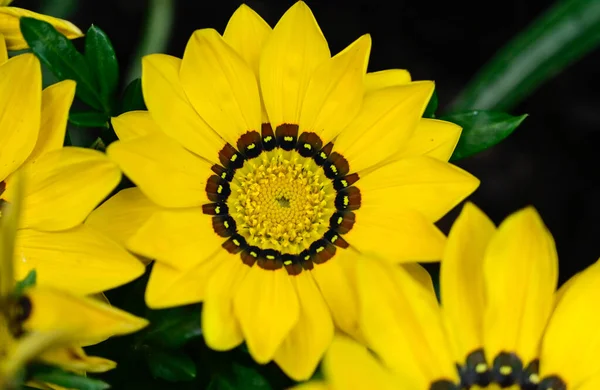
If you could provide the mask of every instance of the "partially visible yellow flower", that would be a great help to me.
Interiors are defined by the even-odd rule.
[[[241,5],[231,18],[222,36],[213,29],[200,29],[191,36],[182,59],[160,54],[147,56],[143,59],[142,86],[149,112],[130,112],[112,120],[120,140],[112,144],[107,152],[139,188],[124,190],[91,214],[87,223],[112,235],[133,252],[156,260],[146,291],[146,303],[153,308],[168,307],[203,301],[202,327],[207,345],[216,350],[230,350],[245,341],[253,358],[261,364],[274,360],[292,379],[309,379],[332,338],[335,327],[359,338],[353,270],[365,252],[372,251],[394,263],[440,260],[445,239],[434,223],[476,189],[479,180],[447,162],[462,130],[449,122],[421,118],[435,86],[431,81],[410,82],[409,73],[399,69],[366,74],[372,38],[366,34],[332,57],[327,42],[307,5],[299,0],[282,17],[273,29],[247,5]]]
[[[73,147],[63,147],[68,114],[75,92],[75,83],[69,80],[58,83],[42,90],[40,63],[33,54],[22,54],[0,64],[0,202],[11,202],[14,195],[12,180],[15,172],[23,171],[29,177],[24,187],[23,211],[16,240],[16,277],[22,280],[32,268],[38,271],[40,285],[63,288],[75,293],[88,294],[106,290],[130,281],[144,272],[144,266],[112,240],[82,223],[88,215],[111,191],[120,182],[121,174],[118,166],[98,151]],[[6,52],[0,51],[0,60],[6,59]]]
[[[51,24],[61,33],[69,39],[73,39],[83,36],[82,31],[76,26],[70,22],[65,20],[41,14],[20,8],[8,6],[14,0],[0,0],[0,35],[4,36],[8,50],[19,50],[29,48],[21,33],[20,28],[20,23],[19,19],[22,17],[29,17],[45,21]]]
[[[147,320],[132,315],[90,298],[79,297],[53,288],[38,286],[31,287],[15,295],[13,266],[15,241],[20,217],[20,206],[22,191],[18,177],[15,181],[15,198],[12,204],[4,203],[1,209],[0,224],[0,389],[9,388],[14,376],[31,361],[39,361],[73,371],[101,372],[109,370],[117,366],[115,362],[98,357],[87,356],[80,346],[113,336],[135,332],[148,324]]]
[[[367,345],[374,354],[351,340],[341,337],[334,341],[324,360],[325,383],[310,383],[300,388],[342,390],[375,388],[381,389],[433,390],[484,389],[497,390],[501,388],[529,390],[597,390],[600,385],[600,312],[596,309],[600,296],[600,261],[594,264],[568,282],[556,293],[558,259],[553,239],[536,211],[530,207],[517,212],[510,216],[496,229],[490,220],[473,205],[467,204],[451,230],[441,269],[441,307],[437,303],[430,280],[417,280],[401,268],[382,262],[363,262],[358,268],[357,275],[361,305],[361,323]]]

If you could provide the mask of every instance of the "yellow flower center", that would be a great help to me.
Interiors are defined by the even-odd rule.
[[[231,184],[231,194],[227,202],[230,212],[236,223],[238,233],[244,237],[248,244],[294,254],[298,254],[316,240],[320,239],[328,229],[329,221],[335,210],[335,191],[331,182],[326,176],[322,168],[311,159],[303,157],[296,151],[287,151],[277,148],[272,151],[263,153],[257,158],[246,161],[241,169],[237,170]]]
[[[310,132],[299,133],[298,125],[288,124],[278,126],[274,132],[269,124],[263,124],[260,132],[249,131],[240,137],[235,148],[227,143],[219,153],[220,163],[211,167],[215,175],[208,178],[206,188],[207,196],[213,203],[203,205],[203,213],[213,216],[212,223],[215,233],[227,239],[222,246],[231,253],[239,254],[243,262],[249,266],[256,264],[263,269],[273,270],[283,267],[293,276],[305,269],[312,269],[314,263],[319,264],[331,259],[336,254],[336,247],[346,248],[350,245],[340,236],[352,229],[355,218],[354,211],[360,208],[361,196],[359,189],[354,184],[359,178],[358,173],[350,173],[350,168],[345,158],[333,150],[333,143],[324,145],[317,134]]]

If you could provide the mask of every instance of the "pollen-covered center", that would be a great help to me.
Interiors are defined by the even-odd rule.
[[[231,192],[227,204],[231,215],[235,220],[238,233],[244,237],[249,245],[272,249],[287,253],[296,254],[307,248],[327,231],[330,219],[335,211],[335,200],[336,192],[330,179],[326,177],[322,167],[318,166],[313,159],[304,157],[295,151],[287,151],[277,148],[245,162],[241,169],[237,169],[231,184]]]

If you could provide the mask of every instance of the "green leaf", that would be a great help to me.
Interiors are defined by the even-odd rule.
[[[109,128],[109,117],[105,114],[99,112],[91,111],[86,112],[71,112],[69,115],[69,122],[75,125],[80,127],[97,128]]]
[[[470,156],[486,149],[498,143],[510,135],[522,122],[528,115],[512,116],[506,113],[490,111],[469,111],[467,112],[453,114],[441,117],[440,119],[458,124],[463,128],[461,136],[450,160],[455,161]]]
[[[53,367],[45,365],[37,364],[31,366],[29,373],[32,379],[61,386],[69,389],[90,390],[102,390],[107,389],[111,386],[103,381],[82,376]]]
[[[236,363],[232,363],[231,371],[215,374],[208,386],[208,390],[235,390],[239,389],[250,390],[271,390],[272,388],[268,381],[256,371],[254,369],[243,366]]]
[[[196,367],[192,359],[182,351],[172,350],[165,350],[153,347],[149,347],[146,357],[152,375],[156,378],[160,378],[171,382],[192,381],[196,376]]]
[[[40,60],[40,61],[50,69],[59,80],[71,79],[77,81],[76,95],[87,104],[99,110],[104,110],[101,100],[97,92],[98,88],[87,63],[84,57],[75,48],[71,41],[61,34],[50,24],[44,21],[26,17],[20,18],[20,26],[22,34],[33,52]]]
[[[92,25],[87,32],[85,40],[85,57],[94,75],[99,86],[100,93],[105,107],[109,107],[113,96],[118,86],[119,78],[119,67],[115,52],[111,42],[107,35],[101,29],[94,25]]]
[[[37,279],[37,274],[35,268],[28,273],[24,279],[16,282],[15,287],[15,294],[17,295],[21,295],[25,289],[35,286]]]
[[[435,114],[437,110],[438,106],[438,99],[436,90],[434,90],[434,91],[427,106],[423,115],[424,118],[435,118]]]
[[[509,110],[530,94],[542,83],[595,48],[600,42],[600,0],[566,0],[556,2],[551,8],[513,39],[492,58],[467,86],[452,105],[451,110],[455,112],[476,109],[505,111]]]
[[[144,340],[150,342],[162,345],[166,347],[177,348],[182,346],[187,342],[202,335],[201,322],[201,317],[199,305],[191,307],[184,307],[157,311],[152,313],[148,318],[151,322],[151,326],[143,336]]]
[[[120,113],[131,111],[140,110],[146,110],[146,107],[143,96],[142,89],[141,79],[137,78],[130,82],[126,88],[123,94],[120,110]]]

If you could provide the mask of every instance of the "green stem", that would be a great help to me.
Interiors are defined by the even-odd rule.
[[[142,39],[137,49],[125,81],[126,86],[133,80],[141,76],[141,60],[143,56],[154,53],[160,53],[165,51],[169,41],[172,29],[172,25],[174,20],[174,0],[150,0],[150,4],[145,27]]]

